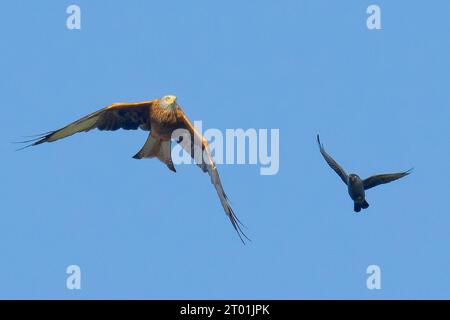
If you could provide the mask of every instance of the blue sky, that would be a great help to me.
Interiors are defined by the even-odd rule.
[[[1,30],[0,88],[2,95],[1,155],[0,298],[96,298],[205,299],[402,298],[450,298],[450,203],[450,152],[448,146],[450,111],[450,39],[450,1],[397,1],[134,1],[109,1],[6,1],[2,3]],[[280,128],[280,172],[275,176],[261,176],[256,165],[223,165],[219,167],[225,189],[253,242],[243,247],[224,214],[208,177],[194,166],[181,166],[175,175],[155,159],[137,161],[131,158],[145,141],[146,132],[93,132],[77,135],[65,140],[17,152],[10,142],[28,135],[55,129],[113,102],[154,99],[168,93],[175,94],[191,120],[202,120],[205,128]],[[326,150],[349,171],[365,176],[416,168],[410,177],[368,191],[367,198],[371,206],[361,214],[355,214],[345,187],[321,157],[314,138],[320,132]],[[82,290],[66,290],[66,266],[78,264],[82,271]],[[381,6],[382,31],[366,29],[366,9],[371,3]],[[375,263],[381,267],[382,290],[366,289],[366,267]],[[79,4],[82,14],[82,30],[66,29],[67,5]]]

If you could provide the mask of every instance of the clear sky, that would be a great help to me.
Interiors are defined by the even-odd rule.
[[[450,1],[443,1],[161,1],[3,1],[1,6],[0,33],[1,37],[0,84],[2,106],[1,145],[0,298],[256,298],[279,299],[322,298],[450,298],[450,154],[449,147],[450,95]],[[222,165],[218,167],[235,212],[247,227],[246,232],[254,241],[243,247],[226,217],[208,177],[195,166],[179,166],[176,175],[156,160],[137,161],[131,158],[147,139],[144,131],[106,133],[96,131],[17,152],[11,142],[25,136],[55,129],[113,102],[151,99],[173,93],[191,120],[202,120],[205,128],[280,128],[280,172],[274,176],[261,176],[257,165]],[[315,138],[319,132],[326,149],[347,170],[365,177],[375,173],[400,171],[415,167],[413,174],[398,181],[367,191],[370,208],[356,215],[344,184],[322,159]],[[82,290],[66,289],[66,266],[77,264],[82,271]],[[367,8],[371,3],[381,6],[382,30],[366,29]],[[81,30],[66,29],[66,7],[74,3],[81,7]],[[366,268],[373,264],[380,266],[382,290],[368,290]]]

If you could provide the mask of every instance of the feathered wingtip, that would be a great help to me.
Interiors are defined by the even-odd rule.
[[[323,148],[323,145],[320,140],[319,134],[316,135],[317,142],[319,146],[319,148]]]
[[[227,209],[229,213],[229,218],[241,241],[245,246],[246,244],[246,240],[250,242],[253,241],[243,232],[242,228],[246,228],[246,227],[238,218],[229,204],[229,200],[226,194],[224,193],[223,192],[224,199],[225,197]]]
[[[16,141],[10,143],[17,144],[29,144],[14,150],[16,151],[20,151],[30,147],[38,145],[43,143],[47,141],[47,139],[53,132],[49,131],[51,132],[42,133],[42,134],[28,136],[24,136],[24,138],[28,138],[33,137],[32,139],[21,141]]]
[[[406,171],[403,172],[403,177],[410,175],[413,171],[414,169],[414,167],[412,167]]]
[[[402,176],[403,177],[410,175],[413,171],[414,169],[414,167],[411,167],[411,168],[407,170],[400,173]]]
[[[229,218],[241,241],[245,246],[247,241],[251,242],[251,239],[246,235],[242,229],[243,228],[245,228],[245,225],[239,220],[230,206],[228,206],[228,207],[230,214]]]

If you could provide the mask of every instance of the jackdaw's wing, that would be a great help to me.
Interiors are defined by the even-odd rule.
[[[406,176],[410,174],[412,169],[409,170],[404,172],[396,173],[375,175],[370,177],[363,180],[365,190],[372,188],[381,184],[386,184]]]
[[[317,135],[317,141],[322,155],[328,164],[340,177],[345,184],[349,183],[348,182],[348,176],[344,169],[329,155],[326,152],[320,140],[319,135]]]

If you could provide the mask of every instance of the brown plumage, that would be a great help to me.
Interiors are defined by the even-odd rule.
[[[202,150],[202,156],[197,164],[203,171],[208,173],[219,197],[222,206],[242,242],[245,243],[244,238],[250,240],[241,229],[241,224],[230,206],[219,177],[216,165],[211,156],[207,142],[203,137],[194,127],[177,103],[175,96],[164,96],[164,98],[134,103],[115,103],[88,115],[60,129],[46,133],[33,140],[27,141],[32,143],[26,147],[38,145],[47,142],[53,142],[80,132],[85,132],[95,129],[112,131],[117,129],[134,130],[140,128],[150,132],[145,144],[133,158],[138,159],[155,157],[167,165],[170,170],[176,171],[171,158],[171,147],[172,135],[176,129],[184,129],[190,139],[187,143],[181,139],[177,142],[182,144],[183,148],[190,154],[193,159],[198,160],[195,156],[196,150]]]

